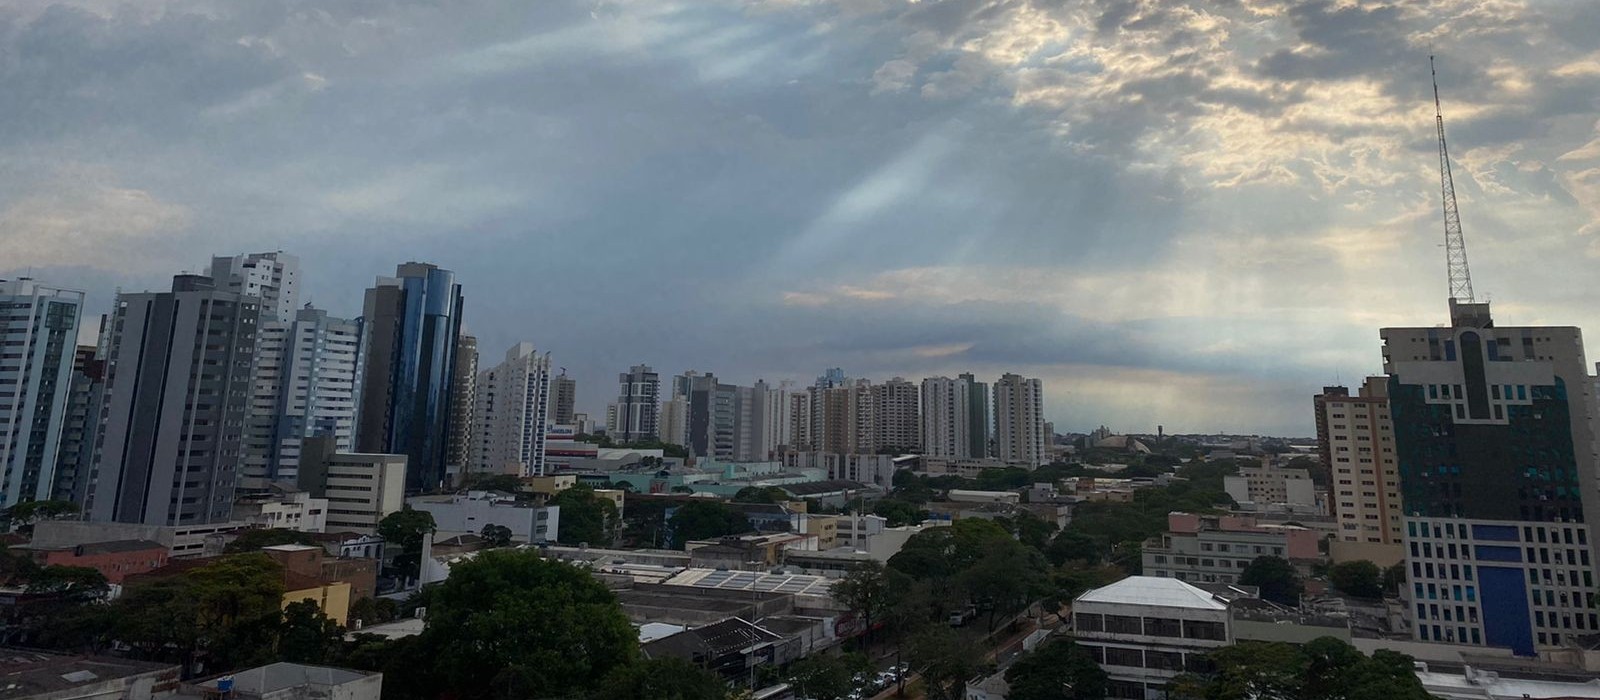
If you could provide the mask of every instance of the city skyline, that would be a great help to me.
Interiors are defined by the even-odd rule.
[[[583,387],[600,387],[627,365],[709,369],[742,385],[838,365],[867,377],[1020,373],[1049,383],[1046,413],[1062,427],[1312,434],[1303,404],[1322,385],[1357,382],[1377,361],[1374,328],[1439,318],[1445,294],[1426,54],[1436,52],[1478,288],[1507,323],[1600,326],[1594,305],[1600,146],[1592,114],[1600,76],[1593,4],[1374,6],[1257,2],[1208,7],[1021,3],[982,13],[977,5],[689,4],[542,5],[513,13],[490,2],[449,12],[402,7],[333,11],[316,25],[200,0],[184,0],[117,15],[86,2],[74,9],[9,8],[16,47],[43,36],[54,49],[29,78],[1,77],[9,133],[0,139],[20,165],[0,174],[0,274],[88,291],[87,313],[106,312],[115,288],[161,290],[173,271],[205,269],[202,254],[283,249],[303,257],[303,297],[337,317],[357,316],[360,290],[401,260],[424,260],[456,272],[471,295],[465,327],[493,349],[527,339],[552,352]],[[171,50],[166,62],[117,83],[101,91],[86,76],[118,73],[123,53],[154,44]],[[580,410],[598,416],[605,400],[584,388]],[[426,25],[429,42],[398,38]],[[116,129],[86,115],[116,114]]]

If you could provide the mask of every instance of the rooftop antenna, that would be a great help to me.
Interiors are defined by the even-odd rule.
[[[1430,54],[1430,71],[1432,78],[1436,110],[1436,124],[1438,133],[1442,199],[1445,229],[1445,242],[1451,301],[1474,303],[1474,296],[1464,241],[1453,183],[1453,178],[1448,153],[1433,56]]]

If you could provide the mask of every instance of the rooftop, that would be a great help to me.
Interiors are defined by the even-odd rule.
[[[825,480],[813,482],[790,484],[777,487],[796,497],[801,497],[836,493],[848,491],[861,491],[871,488],[861,483],[847,480]]]
[[[780,574],[693,568],[686,569],[663,582],[667,585],[726,590],[740,590],[783,593],[799,595],[827,596],[834,580],[824,576]]]
[[[1084,602],[1211,610],[1227,610],[1228,606],[1209,592],[1177,579],[1142,576],[1133,576],[1100,588],[1089,591],[1079,596],[1074,603]]]
[[[170,672],[172,680],[177,681],[178,669],[177,665],[136,661],[110,657],[59,655],[9,648],[0,648],[0,693],[0,699],[27,698],[50,694],[68,694],[79,688],[122,678],[152,673]]]
[[[362,679],[372,674],[368,672],[284,662],[279,662],[231,674],[236,692],[258,696],[293,687],[305,686],[334,687]],[[198,684],[206,688],[216,688],[218,679],[211,679]]]

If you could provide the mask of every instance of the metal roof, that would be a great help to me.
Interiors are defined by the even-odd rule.
[[[1134,576],[1082,594],[1076,599],[1075,603],[1085,602],[1212,610],[1225,610],[1229,607],[1210,593],[1180,580],[1160,577]]]

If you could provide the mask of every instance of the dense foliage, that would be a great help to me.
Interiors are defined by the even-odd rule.
[[[1293,607],[1298,606],[1303,592],[1303,584],[1292,564],[1284,558],[1275,556],[1262,556],[1252,560],[1240,575],[1239,584],[1259,587],[1261,599]]]
[[[616,538],[621,524],[615,503],[596,494],[592,488],[580,484],[562,490],[553,497],[549,504],[560,508],[560,526],[558,530],[558,543],[573,546],[584,544],[603,547],[612,545]]]
[[[1009,689],[1007,700],[1097,700],[1106,696],[1106,675],[1089,653],[1067,638],[1057,637],[1018,658],[1005,673]]]
[[[1331,637],[1323,637],[1301,646],[1278,643],[1246,642],[1222,648],[1209,655],[1216,672],[1205,676],[1182,676],[1173,684],[1170,696],[1182,700],[1344,700],[1358,698],[1380,698],[1384,700],[1429,700],[1430,696],[1415,675],[1412,657],[1386,650],[1378,650],[1369,658],[1347,643]]]
[[[752,527],[748,519],[741,513],[722,502],[708,499],[691,500],[679,506],[668,523],[675,544],[681,549],[688,541],[712,539],[751,531]]]
[[[431,514],[408,507],[390,514],[381,520],[376,533],[384,539],[388,550],[394,553],[392,567],[397,575],[412,578],[419,576],[422,547],[425,537],[437,531],[436,524]]]

